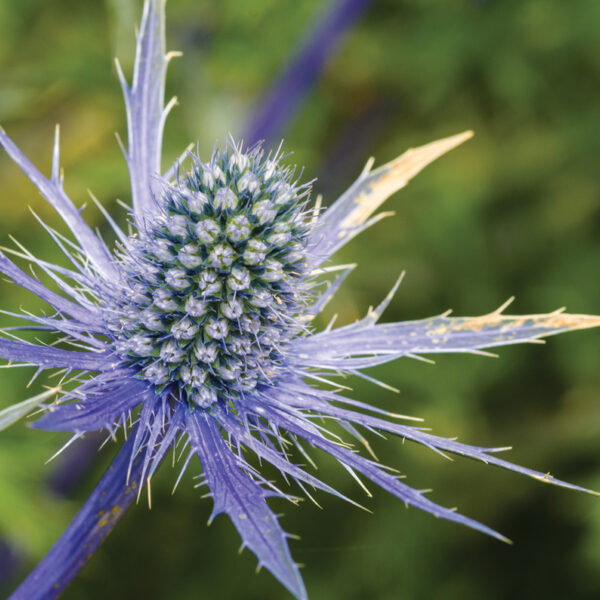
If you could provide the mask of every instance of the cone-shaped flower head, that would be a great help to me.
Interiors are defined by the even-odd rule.
[[[114,339],[113,348],[125,364],[132,367],[140,378],[152,384],[158,395],[165,390],[193,406],[208,407],[217,401],[226,404],[263,385],[269,385],[285,371],[289,342],[304,329],[299,319],[307,304],[307,249],[309,226],[304,210],[309,187],[293,181],[293,170],[282,168],[279,155],[265,158],[259,146],[246,151],[232,143],[224,152],[216,151],[208,164],[190,153],[191,171],[178,173],[173,182],[163,181],[156,217],[146,226],[144,235],[130,238],[120,251],[123,278],[114,302],[106,313],[106,324]]]

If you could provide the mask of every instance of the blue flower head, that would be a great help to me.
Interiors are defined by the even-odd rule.
[[[144,224],[146,235],[123,240],[118,260],[124,276],[123,285],[115,288],[114,300],[105,312],[106,325],[113,340],[112,350],[142,380],[151,384],[157,397],[163,394],[191,408],[233,404],[291,372],[289,349],[292,340],[306,328],[301,318],[309,303],[310,271],[307,260],[310,227],[305,208],[309,187],[295,182],[292,171],[281,166],[279,154],[265,158],[259,146],[246,151],[232,142],[224,153],[216,150],[208,164],[190,153],[191,171],[175,174],[173,181],[160,180],[161,191],[153,217]]]
[[[250,456],[272,464],[306,494],[310,487],[343,497],[294,460],[298,453],[308,458],[309,446],[326,451],[356,477],[363,476],[410,505],[503,539],[492,529],[426,498],[387,469],[326,429],[332,421],[369,450],[363,431],[390,432],[440,453],[457,453],[572,489],[583,489],[497,458],[498,448],[479,448],[430,434],[418,427],[401,424],[402,417],[352,399],[330,380],[341,373],[369,378],[362,370],[394,359],[443,352],[481,353],[484,348],[531,341],[556,333],[600,325],[600,318],[561,312],[527,316],[505,316],[504,307],[477,318],[450,317],[447,313],[420,321],[378,323],[400,280],[381,304],[356,323],[317,332],[311,323],[353,269],[353,265],[334,266],[330,260],[334,252],[383,215],[373,216],[382,203],[434,159],[471,137],[470,131],[414,149],[374,171],[370,162],[350,188],[325,211],[310,202],[311,187],[287,164],[281,148],[268,154],[259,144],[248,148],[231,140],[205,162],[197,153],[187,152],[161,176],[161,146],[164,121],[174,101],[164,106],[164,81],[169,58],[164,46],[164,1],[146,0],[138,41],[132,86],[118,68],[128,117],[128,148],[124,151],[132,182],[131,234],[125,234],[104,210],[118,240],[113,253],[91,229],[64,191],[60,173],[58,131],[55,140],[51,178],[43,176],[0,128],[0,144],[66,222],[75,241],[46,228],[70,262],[69,269],[20,253],[52,278],[59,291],[48,289],[0,252],[0,271],[54,308],[52,316],[19,315],[32,327],[60,334],[61,346],[37,345],[7,334],[0,339],[1,357],[45,369],[64,369],[80,373],[77,386],[59,386],[0,412],[1,429],[37,409],[44,413],[33,425],[37,429],[72,432],[75,440],[90,431],[106,429],[113,437],[121,427],[129,434],[109,471],[56,545],[14,594],[13,599],[56,598],[155,472],[168,450],[180,442],[187,449],[181,473],[196,456],[214,506],[213,515],[226,512],[257,559],[297,598],[307,598],[303,582],[288,549],[287,537],[267,503],[269,497],[295,498],[262,476]]]

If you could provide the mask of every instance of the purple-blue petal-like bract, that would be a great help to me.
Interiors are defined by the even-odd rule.
[[[170,55],[165,50],[164,0],[146,0],[139,34],[132,86],[118,68],[127,111],[128,149],[123,148],[132,183],[131,233],[126,235],[102,208],[118,240],[112,252],[87,224],[64,190],[59,165],[59,140],[57,128],[50,179],[42,175],[0,128],[0,144],[68,225],[73,241],[44,226],[68,259],[69,267],[48,263],[21,249],[13,253],[41,269],[57,285],[54,291],[27,274],[0,251],[0,272],[50,305],[50,315],[13,314],[27,323],[0,336],[0,357],[22,364],[77,373],[70,382],[0,412],[0,430],[29,412],[42,411],[33,428],[73,433],[75,439],[90,431],[105,430],[114,438],[122,427],[129,436],[107,474],[53,549],[13,595],[12,599],[53,599],[63,590],[155,472],[168,450],[180,442],[185,456],[182,473],[195,457],[202,468],[201,480],[213,502],[213,516],[225,512],[241,534],[242,544],[299,600],[307,597],[302,579],[288,547],[287,537],[267,502],[272,497],[295,499],[260,474],[259,461],[269,462],[306,495],[308,486],[350,501],[295,461],[314,447],[329,453],[354,476],[362,475],[408,504],[504,540],[495,530],[436,503],[326,428],[332,421],[369,450],[362,430],[392,433],[438,452],[462,455],[572,489],[587,490],[497,458],[500,448],[479,448],[427,433],[423,428],[397,423],[401,417],[343,395],[329,376],[354,375],[373,380],[362,370],[394,359],[436,353],[484,353],[485,348],[534,341],[553,334],[600,325],[600,317],[554,313],[509,317],[502,307],[481,317],[452,317],[447,313],[423,320],[394,323],[379,323],[401,280],[375,309],[358,322],[317,332],[312,323],[355,266],[331,264],[331,255],[347,242],[387,214],[374,212],[424,167],[471,136],[469,131],[410,150],[375,171],[369,162],[354,184],[325,211],[310,202],[311,184],[301,182],[294,168],[284,165],[281,148],[268,154],[259,144],[248,147],[230,140],[206,161],[189,151],[161,176],[162,131],[173,100],[164,106],[164,84]],[[17,338],[27,328],[55,333],[62,347],[46,346]]]

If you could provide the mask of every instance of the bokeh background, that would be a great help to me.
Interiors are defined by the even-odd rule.
[[[571,312],[600,312],[600,36],[600,2],[592,0],[373,0],[339,43],[278,134],[328,204],[353,181],[371,154],[382,164],[410,147],[472,127],[476,137],[428,169],[387,204],[398,213],[359,237],[340,253],[339,261],[361,263],[325,315],[339,314],[340,324],[355,319],[383,297],[403,268],[408,273],[385,319],[419,319],[452,308],[459,315],[488,313],[515,293],[514,313],[548,312],[566,304]],[[342,470],[320,456],[320,475],[373,510],[371,515],[320,494],[324,511],[305,501],[300,508],[278,504],[285,528],[303,539],[291,545],[313,600],[415,599],[600,598],[600,500],[551,487],[460,458],[453,462],[396,439],[372,440],[379,459],[398,468],[416,488],[434,488],[431,498],[487,523],[515,541],[512,547],[411,509],[377,489],[369,500]],[[112,59],[117,54],[128,71],[132,66],[134,28],[142,5],[138,0],[1,0],[0,5],[0,122],[38,166],[49,170],[53,125],[60,121],[67,192],[79,203],[86,202],[88,188],[125,222],[115,199],[129,200],[127,173],[113,132],[125,134],[124,113]],[[513,445],[509,459],[600,490],[600,332],[591,330],[551,339],[548,344],[501,349],[499,359],[470,356],[438,357],[434,366],[407,359],[372,370],[372,374],[402,389],[399,395],[353,381],[357,396],[392,410],[422,416],[435,433],[487,446]],[[322,0],[168,0],[168,46],[185,52],[171,67],[168,88],[181,99],[168,124],[164,157],[173,160],[188,143],[197,139],[204,156],[227,134],[248,132],[253,115],[302,42],[311,38],[329,7]],[[153,483],[153,510],[143,502],[133,508],[66,592],[64,599],[281,599],[290,597],[266,571],[255,576],[255,558],[247,551],[238,556],[239,537],[224,516],[205,527],[212,506],[193,486],[192,467],[173,496],[170,491],[177,473],[165,465]],[[8,593],[54,542],[115,453],[110,444],[78,475],[78,456],[89,456],[89,442],[46,466],[45,462],[67,439],[62,435],[30,431],[22,422],[0,436],[0,594]],[[9,233],[40,257],[60,258],[28,209],[30,205],[49,224],[63,227],[22,174],[0,154],[0,244],[9,244]],[[29,369],[1,370],[1,408],[24,397]],[[2,308],[42,308],[15,286],[1,283]],[[111,238],[95,207],[86,207],[86,217]]]

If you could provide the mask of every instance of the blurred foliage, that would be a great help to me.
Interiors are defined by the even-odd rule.
[[[485,314],[516,293],[515,312],[543,312],[566,304],[572,313],[600,311],[600,177],[596,162],[600,153],[600,37],[598,0],[374,0],[363,21],[345,40],[285,134],[286,146],[329,202],[348,186],[370,154],[383,163],[410,146],[473,127],[476,138],[429,168],[388,204],[399,213],[351,242],[338,259],[361,263],[329,310],[345,323],[355,318],[384,295],[403,268],[408,274],[385,318],[392,320],[424,317],[453,307],[457,314]],[[380,491],[364,501],[373,516],[322,496],[323,512],[305,501],[300,510],[282,504],[283,525],[303,539],[291,544],[296,559],[307,565],[303,572],[312,599],[501,599],[509,597],[592,598],[600,595],[600,504],[594,497],[580,496],[459,459],[453,463],[396,439],[373,443],[381,460],[402,470],[414,487],[435,487],[432,498],[488,523],[516,541],[512,548],[403,506]],[[112,133],[125,132],[124,113],[111,59],[116,52],[130,70],[134,28],[141,2],[130,0],[3,0],[0,4],[0,122],[37,165],[49,169],[53,123],[61,122],[67,191],[81,204],[89,187],[124,223],[124,212],[114,201],[129,198],[125,165]],[[501,349],[501,358],[439,357],[436,367],[408,360],[372,370],[374,375],[402,389],[400,396],[353,381],[358,396],[393,410],[422,416],[436,433],[487,446],[513,444],[509,459],[600,490],[600,378],[597,331],[552,338],[546,346]],[[188,142],[198,139],[204,155],[229,132],[237,133],[324,5],[316,0],[169,0],[168,45],[185,53],[171,68],[168,86],[181,100],[168,125],[164,156],[174,158]],[[222,516],[207,530],[210,501],[200,499],[190,473],[171,497],[175,474],[166,464],[153,484],[153,511],[142,502],[132,510],[64,595],[67,600],[103,598],[287,598],[270,574],[254,575],[255,558],[247,551],[238,557],[239,536]],[[62,435],[29,431],[21,424],[0,436],[0,532],[25,558],[21,571],[5,583],[7,591],[42,556],[91,489],[115,448],[103,449],[99,463],[68,500],[51,494],[44,481],[56,466],[43,464],[66,440]],[[30,215],[28,205],[53,226],[59,222],[17,169],[0,155],[1,243],[12,234],[40,257],[59,260],[58,252]],[[2,371],[3,407],[22,398],[29,372]],[[325,458],[318,473],[346,493],[362,499],[355,483]],[[2,284],[2,307],[39,306],[15,287]],[[94,206],[85,215],[111,239]]]

